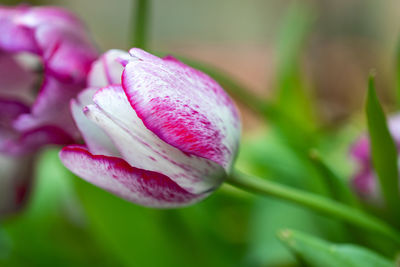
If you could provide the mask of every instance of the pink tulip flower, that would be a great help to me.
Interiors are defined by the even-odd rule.
[[[54,7],[40,7],[19,6],[15,7],[0,7],[0,152],[15,155],[27,154],[34,151],[45,144],[65,144],[72,143],[79,135],[69,111],[69,100],[85,87],[86,77],[92,62],[97,58],[97,53],[82,24],[77,18],[65,10]]]
[[[47,144],[53,144],[64,145],[74,143],[79,136],[79,132],[75,125],[69,109],[69,101],[86,87],[86,78],[92,62],[97,58],[96,49],[89,38],[82,23],[75,16],[63,9],[54,7],[31,7],[23,5],[15,7],[0,6],[0,185],[0,215],[12,211],[21,206],[28,190],[32,174],[32,161],[37,150]]]
[[[238,148],[241,125],[237,109],[232,100],[216,82],[205,74],[184,64],[170,56],[159,58],[139,49],[134,48],[128,53],[116,50],[109,51],[93,64],[88,80],[89,88],[82,92],[71,104],[72,113],[87,146],[73,145],[65,147],[60,153],[60,157],[65,166],[77,175],[91,183],[131,202],[150,207],[174,207],[186,205],[199,201],[207,196],[221,184],[231,170]]]
[[[359,195],[369,202],[373,202],[377,203],[381,201],[379,185],[377,179],[372,163],[372,158],[370,152],[370,147],[369,140],[367,135],[362,135],[351,148],[350,153],[356,163],[357,170],[352,181],[353,186]],[[396,144],[400,149],[400,114],[397,114],[389,119],[388,126],[389,126],[389,130]]]

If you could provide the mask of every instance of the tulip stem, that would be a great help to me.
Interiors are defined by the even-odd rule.
[[[134,30],[132,38],[133,38],[132,43],[134,47],[137,47],[145,50],[147,49],[148,39],[149,16],[150,10],[149,12],[150,1],[148,0],[136,0],[136,5],[134,5],[135,10],[134,25]]]
[[[400,245],[400,232],[394,229],[386,223],[377,218],[365,213],[360,210],[348,206],[333,200],[307,192],[296,189],[254,176],[245,174],[239,171],[235,170],[228,178],[227,182],[232,185],[243,190],[258,194],[275,197],[284,200],[306,207],[318,212],[337,218],[365,229],[385,236]]]

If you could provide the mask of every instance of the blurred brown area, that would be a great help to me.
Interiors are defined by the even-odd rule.
[[[367,76],[371,69],[375,69],[377,74],[377,85],[381,97],[390,105],[394,103],[395,71],[395,52],[398,40],[400,20],[400,2],[396,0],[379,1],[373,0],[316,0],[312,1],[250,0],[246,1],[234,0],[205,0],[201,1],[189,0],[153,0],[151,4],[151,49],[182,55],[209,63],[227,72],[245,84],[261,97],[273,97],[275,82],[277,61],[276,56],[276,40],[284,15],[293,3],[310,6],[316,17],[302,54],[302,72],[310,83],[315,97],[318,114],[325,123],[334,124],[344,120],[354,113],[362,111],[365,94]],[[135,1],[125,0],[116,1],[100,0],[34,0],[34,4],[49,4],[67,7],[78,14],[86,22],[101,50],[116,48],[126,49],[130,47],[132,17]],[[244,129],[257,129],[261,122],[244,108]]]

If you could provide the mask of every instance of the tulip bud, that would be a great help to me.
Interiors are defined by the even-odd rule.
[[[115,50],[109,51],[93,64],[88,83],[90,87],[80,94],[71,104],[72,113],[86,143],[86,146],[71,145],[64,148],[60,153],[60,157],[65,166],[84,179],[131,202],[152,207],[176,207],[196,202],[204,198],[219,186],[230,171],[237,153],[240,136],[240,121],[238,112],[232,100],[216,82],[205,74],[184,64],[172,57],[159,58],[139,49],[132,48],[129,53]]]
[[[352,181],[354,188],[360,196],[369,202],[373,202],[377,203],[381,201],[379,185],[372,163],[372,157],[370,151],[370,145],[368,137],[365,133],[359,138],[351,148],[350,153],[353,159],[355,160],[357,169]],[[389,119],[388,124],[389,130],[394,140],[398,147],[400,147],[400,114],[397,114]]]

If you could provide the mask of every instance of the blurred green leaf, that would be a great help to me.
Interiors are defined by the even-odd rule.
[[[332,198],[343,203],[353,206],[359,207],[358,201],[350,189],[350,188],[343,178],[339,178],[335,171],[330,168],[321,157],[317,150],[310,150],[310,158],[320,173],[320,177],[324,180],[324,182],[327,186],[327,190],[329,190]]]
[[[325,217],[316,214],[306,209],[273,199],[257,197],[251,214],[249,230],[249,245],[245,259],[245,265],[256,266],[279,266],[294,263],[294,259],[283,245],[276,237],[276,232],[283,227],[293,227],[311,232],[338,241],[342,241],[347,240],[347,233],[340,223]],[[272,130],[266,134],[258,135],[243,140],[240,152],[237,160],[236,167],[247,172],[255,174],[261,177],[269,178],[280,183],[286,184],[324,194],[326,193],[326,189],[312,166],[286,145],[281,136]]]
[[[93,266],[118,266],[94,241],[86,230],[85,223],[82,219],[76,197],[74,195],[73,188],[69,179],[69,173],[62,165],[58,158],[58,149],[48,149],[41,154],[38,161],[32,193],[24,210],[18,214],[2,222],[0,230],[0,266]]]
[[[300,71],[301,67],[300,57],[307,37],[313,25],[315,16],[310,6],[303,2],[296,2],[290,6],[284,18],[282,26],[280,30],[277,42],[277,63],[278,61],[277,71],[278,105],[282,112],[289,116],[306,130],[311,131],[315,129],[316,121],[312,98],[308,91],[307,85],[302,72]],[[287,127],[286,131],[295,135],[297,131],[293,131],[292,125],[284,121],[280,123],[280,127]]]
[[[95,238],[97,238],[104,248],[118,258],[124,266],[233,266],[240,258],[243,244],[244,234],[239,234],[246,231],[246,227],[248,204],[241,199],[234,201],[234,197],[225,197],[221,193],[216,193],[201,203],[186,208],[175,210],[163,210],[146,208],[130,203],[75,177],[74,181],[90,223],[90,227]]]
[[[279,135],[280,132],[272,131],[262,132],[250,138],[243,140],[236,164],[237,168],[244,171],[255,174],[261,177],[267,177],[285,184],[326,195],[327,191],[321,180],[318,176],[319,174],[309,160],[296,153],[292,148],[287,146],[283,136]]]
[[[333,222],[329,218],[325,218],[301,207],[295,206],[278,200],[266,198],[257,198],[256,204],[253,210],[253,215],[250,222],[249,233],[249,240],[250,242],[246,259],[246,264],[252,266],[284,266],[295,263],[295,258],[289,252],[276,236],[276,232],[284,227],[291,227],[327,237],[334,238],[338,241],[343,241],[344,237],[337,223]]]
[[[375,170],[377,174],[381,192],[386,205],[390,213],[400,220],[400,211],[397,204],[400,203],[398,170],[397,147],[389,131],[385,115],[377,96],[374,83],[374,78],[371,74],[369,81],[368,94],[366,106],[366,113],[372,153],[372,159]]]
[[[322,266],[329,267],[345,266],[352,267],[387,267],[394,266],[394,263],[393,263],[372,251],[361,247],[349,244],[338,245],[327,242],[323,240],[297,231],[289,230],[282,230],[278,235],[281,240],[296,256],[300,261],[308,266],[313,266],[318,267]]]

